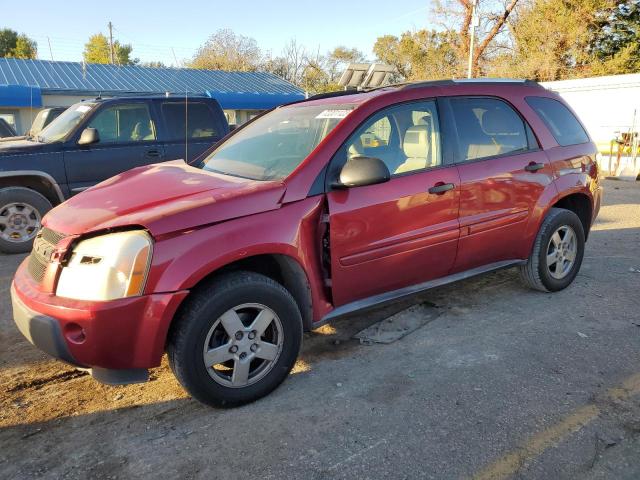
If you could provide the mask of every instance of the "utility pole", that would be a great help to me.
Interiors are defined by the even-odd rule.
[[[112,31],[113,27],[111,22],[110,20],[108,24],[109,34],[109,39],[110,59],[110,63],[114,65],[114,53],[113,36]]]
[[[47,39],[49,47],[49,48],[51,59],[51,61],[54,61],[54,59],[52,51],[51,43],[49,38],[47,35]]]
[[[479,20],[476,12],[477,0],[471,0],[472,10],[471,26],[470,35],[469,55],[468,62],[468,69],[467,78],[473,78],[473,58],[474,54],[475,32],[475,27],[479,24]]]

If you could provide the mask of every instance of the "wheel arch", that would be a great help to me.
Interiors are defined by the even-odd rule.
[[[586,242],[591,228],[593,209],[591,198],[583,192],[575,192],[566,195],[558,199],[550,208],[561,208],[571,211],[577,215],[582,223],[585,239]]]
[[[261,274],[272,279],[282,285],[293,297],[300,311],[305,331],[311,329],[314,317],[313,310],[313,299],[310,281],[306,271],[298,260],[287,254],[281,253],[262,253],[242,258],[226,263],[215,268],[205,275],[196,280],[190,289],[190,294],[206,287],[213,280],[223,274],[235,271],[247,271]],[[188,300],[189,295],[182,301],[182,305]]]
[[[53,206],[57,205],[65,200],[63,193],[59,186],[53,177],[43,172],[26,170],[12,171],[0,172],[0,188],[15,187],[21,187],[28,188],[37,192],[44,196]]]

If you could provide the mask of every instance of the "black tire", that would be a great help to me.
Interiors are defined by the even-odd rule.
[[[0,190],[0,215],[4,212],[7,206],[14,203],[23,204],[35,209],[39,213],[40,219],[53,207],[48,199],[38,192],[24,187],[7,187]],[[11,254],[20,253],[26,253],[30,251],[32,247],[35,234],[40,228],[39,222],[37,222],[37,227],[32,237],[27,241],[22,241],[18,242],[5,239],[0,236],[0,251]]]
[[[268,277],[251,272],[239,271],[225,274],[202,286],[191,294],[175,319],[170,332],[167,350],[170,367],[181,384],[194,398],[207,405],[222,407],[232,407],[252,402],[268,394],[283,382],[295,364],[302,341],[302,321],[299,309],[291,294],[281,285]],[[279,317],[283,331],[282,350],[266,375],[252,384],[241,387],[229,387],[216,382],[209,373],[209,368],[204,364],[203,351],[208,333],[222,314],[240,305],[248,303],[265,305]]]
[[[573,211],[557,208],[552,208],[544,220],[535,240],[533,250],[526,264],[520,267],[520,276],[524,283],[531,288],[545,292],[553,292],[561,290],[569,286],[578,274],[584,256],[585,238],[583,226],[579,218]],[[547,253],[551,240],[552,235],[559,229],[565,226],[571,228],[575,234],[577,251],[574,262],[563,278],[559,279],[553,277],[547,265]]]

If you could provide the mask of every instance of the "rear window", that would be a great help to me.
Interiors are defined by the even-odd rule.
[[[529,105],[539,116],[543,121],[554,137],[560,146],[565,146],[585,143],[589,141],[589,137],[584,129],[576,118],[567,107],[560,102],[554,99],[543,97],[526,97],[526,101]]]
[[[218,124],[214,115],[208,106],[202,103],[197,103],[171,102],[164,102],[161,107],[168,133],[168,140],[201,139],[209,139],[219,137]]]

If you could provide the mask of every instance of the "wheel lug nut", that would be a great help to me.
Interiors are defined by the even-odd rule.
[[[246,358],[247,355],[246,352],[242,352],[240,355],[240,359],[242,359]]]
[[[252,340],[255,338],[256,334],[256,332],[255,331],[251,331],[248,335],[248,338]]]
[[[238,351],[238,347],[235,345],[234,345],[230,347],[229,352],[233,354],[237,352]]]
[[[236,332],[235,336],[236,340],[241,340],[243,337],[243,332],[239,331],[237,332]]]
[[[254,343],[254,344],[251,345],[250,349],[252,352],[256,352],[258,348],[258,345]]]

